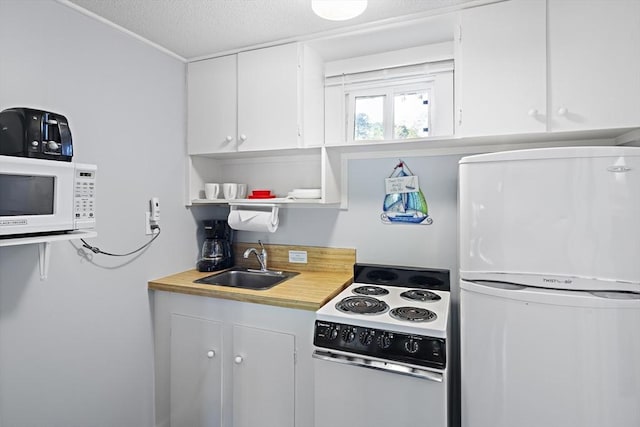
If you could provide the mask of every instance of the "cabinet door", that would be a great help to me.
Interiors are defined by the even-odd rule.
[[[456,134],[463,136],[492,135],[539,132],[546,132],[546,62],[545,1],[514,0],[461,11],[461,23],[458,44],[456,71],[459,79],[458,111]]]
[[[298,147],[299,103],[299,56],[298,43],[238,53],[238,134],[239,138],[238,151],[264,150],[286,148],[294,148]]]
[[[640,126],[640,0],[597,0],[585,1],[549,0],[549,23],[550,113],[552,131],[631,127]]]
[[[220,427],[222,420],[222,400],[221,396],[222,386],[221,354],[222,348],[222,327],[220,323],[204,319],[196,318],[173,314],[171,318],[170,391],[170,400],[171,426],[208,427]]]
[[[234,360],[233,383],[233,427],[294,427],[294,357],[295,341],[293,335],[235,325],[233,331],[233,354]]]
[[[188,64],[188,126],[187,130],[188,148],[189,154],[202,154],[236,151],[237,102],[236,85],[236,55],[232,55]]]

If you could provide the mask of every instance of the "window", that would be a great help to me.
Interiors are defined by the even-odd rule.
[[[429,136],[430,111],[429,99],[431,88],[429,83],[420,82],[397,85],[391,85],[386,81],[384,86],[359,89],[353,89],[346,94],[348,107],[347,112],[347,141],[367,141],[401,139],[422,138]]]
[[[393,139],[421,138],[429,136],[429,90],[414,90],[394,94],[394,122],[393,120],[394,134]]]
[[[374,96],[356,96],[354,99],[354,131],[353,140],[380,140],[384,139],[384,113],[385,95]]]
[[[338,60],[325,79],[325,145],[360,144],[374,143],[378,141],[398,141],[453,134],[453,61],[445,60],[386,68],[374,68],[374,58],[369,62],[360,59],[346,64]],[[341,68],[352,71],[339,74]]]

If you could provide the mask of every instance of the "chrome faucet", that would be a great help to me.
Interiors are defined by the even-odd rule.
[[[255,254],[260,265],[260,271],[267,271],[267,252],[263,245],[260,239],[258,242],[261,248],[260,254],[255,248],[250,248],[245,251],[243,255],[243,258],[247,259],[251,253]]]

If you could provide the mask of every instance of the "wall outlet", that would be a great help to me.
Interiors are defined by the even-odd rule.
[[[151,229],[150,222],[150,212],[145,212],[145,234],[147,235],[151,235],[153,234],[153,230]]]
[[[145,212],[145,235],[151,235],[159,233],[159,229],[157,228],[152,229],[151,227],[152,223],[155,226],[159,226],[160,214],[159,198],[153,197],[150,201],[150,211]]]
[[[307,251],[293,251],[291,250],[287,253],[289,253],[289,262],[292,263],[307,263]]]

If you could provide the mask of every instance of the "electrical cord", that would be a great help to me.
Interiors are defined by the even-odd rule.
[[[160,227],[156,225],[151,227],[153,230],[157,229],[158,231],[148,242],[139,248],[127,253],[123,254],[115,254],[103,251],[98,248],[99,247],[89,245],[84,239],[80,239],[83,244],[83,247],[88,249],[94,253],[117,257],[128,256],[136,253],[146,248],[151,245],[154,241],[160,235],[161,231]]]

